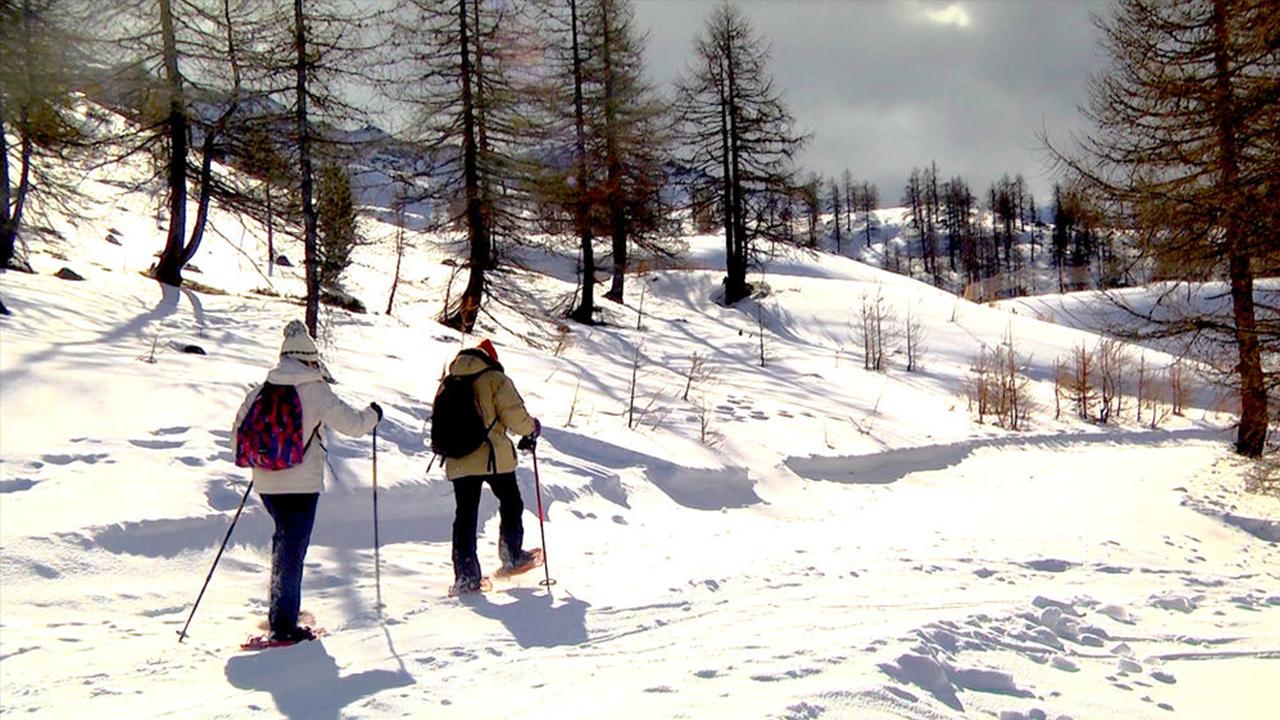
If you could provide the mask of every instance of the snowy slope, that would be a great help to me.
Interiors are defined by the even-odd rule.
[[[252,290],[297,295],[302,283],[289,267],[266,276],[261,233],[221,217],[189,277],[230,294],[164,290],[139,275],[162,243],[152,200],[104,185],[75,227],[56,219],[63,243],[33,248],[35,275],[0,275],[0,293],[14,315],[0,320],[0,709],[40,717],[510,717],[980,717],[1260,717],[1280,699],[1272,679],[1280,661],[1280,533],[1275,500],[1241,493],[1246,467],[1226,452],[1223,418],[1201,409],[1151,432],[1129,419],[1107,429],[1038,412],[1024,434],[975,423],[959,387],[978,348],[1014,334],[1042,408],[1051,403],[1050,362],[1096,335],[979,305],[847,259],[801,253],[775,258],[758,280],[768,291],[732,310],[710,302],[720,271],[671,269],[633,278],[625,307],[608,305],[609,327],[573,328],[560,346],[550,308],[573,292],[572,258],[532,255],[499,281],[528,295],[518,308],[494,303],[484,330],[547,431],[538,453],[552,591],[531,574],[467,602],[447,599],[452,497],[422,440],[436,376],[464,340],[431,321],[451,272],[442,239],[415,235],[393,316],[327,314],[326,357],[343,396],[388,408],[379,438],[380,588],[373,561],[370,439],[331,438],[331,470],[308,560],[303,602],[331,632],[323,641],[251,656],[233,649],[264,618],[270,520],[252,497],[182,647],[174,642],[243,492],[246,477],[230,463],[229,426],[238,403],[276,356],[280,329],[302,307]],[[865,372],[853,326],[860,297],[876,295],[924,320],[930,334],[923,372]],[[382,241],[358,249],[347,286],[371,308],[385,309],[393,251]],[[714,237],[690,237],[690,268],[716,268],[722,245]],[[482,506],[482,562],[493,568],[497,508],[488,496]],[[683,398],[690,359],[696,352],[712,370]],[[637,356],[637,428],[627,428],[628,385]],[[534,507],[529,458],[519,472],[527,507]],[[50,276],[66,264],[88,278],[79,284]],[[525,513],[527,544],[538,543],[537,515]],[[393,230],[371,222],[364,235],[384,241]],[[759,327],[765,327],[766,366],[759,367]],[[196,343],[207,356],[179,352]]]

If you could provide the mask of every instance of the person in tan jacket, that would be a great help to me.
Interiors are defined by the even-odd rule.
[[[536,562],[539,555],[523,550],[523,504],[515,474],[517,463],[515,448],[507,431],[535,440],[541,432],[541,424],[527,412],[522,398],[498,361],[496,348],[486,339],[478,347],[460,351],[449,367],[448,376],[455,378],[473,377],[475,408],[488,431],[486,439],[477,449],[462,457],[445,457],[446,476],[453,484],[456,503],[452,540],[452,557],[455,579],[450,594],[464,594],[481,591],[483,580],[476,545],[478,506],[483,485],[487,483],[499,501],[500,527],[499,556],[504,571],[518,570]],[[451,422],[450,418],[434,418],[433,422]]]

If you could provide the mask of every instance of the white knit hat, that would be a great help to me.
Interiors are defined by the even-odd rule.
[[[303,323],[297,319],[287,324],[284,330],[284,340],[281,347],[280,358],[292,358],[311,363],[315,363],[323,379],[329,383],[337,383],[320,357],[318,349]]]
[[[284,328],[284,339],[280,351],[280,357],[290,357],[311,362],[320,362],[319,352],[304,323],[298,320],[292,320]]]

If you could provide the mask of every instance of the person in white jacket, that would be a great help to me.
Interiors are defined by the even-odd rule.
[[[311,628],[298,626],[304,563],[315,518],[319,494],[324,488],[325,446],[324,427],[352,436],[368,434],[382,418],[382,408],[373,402],[365,410],[352,407],[339,398],[328,385],[332,380],[322,362],[314,342],[301,321],[293,320],[285,327],[278,365],[267,373],[266,383],[295,386],[302,408],[302,435],[309,440],[301,463],[277,471],[253,467],[253,482],[267,511],[273,519],[275,528],[272,538],[272,565],[269,598],[269,627],[271,640],[287,642],[314,639]],[[260,384],[250,392],[239,410],[233,427],[232,446],[237,447],[237,432],[262,388]]]

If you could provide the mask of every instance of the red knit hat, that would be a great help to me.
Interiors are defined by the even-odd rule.
[[[497,352],[493,344],[488,338],[479,343],[478,348],[486,353],[494,363],[498,363],[499,361]]]

